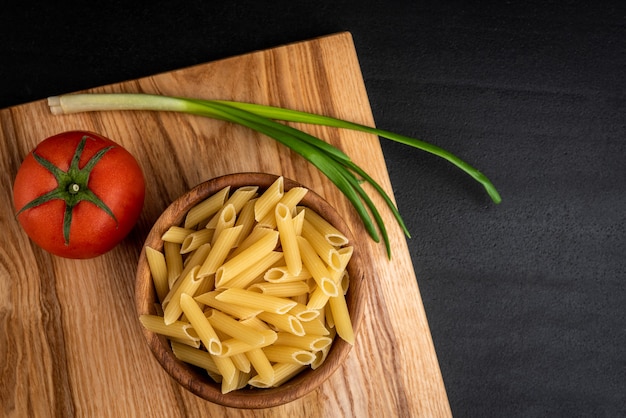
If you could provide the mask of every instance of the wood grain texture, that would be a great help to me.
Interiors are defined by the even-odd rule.
[[[383,246],[370,241],[351,206],[336,188],[312,166],[275,141],[234,125],[187,115],[147,112],[115,112],[51,116],[44,100],[0,110],[0,222],[4,231],[0,253],[0,378],[4,387],[0,394],[2,416],[156,417],[245,416],[352,417],[376,416],[435,417],[451,415],[444,386],[404,236],[387,211],[383,210],[392,243],[393,259],[388,261]],[[133,304],[135,268],[144,238],[161,212],[178,196],[203,181],[220,175],[246,171],[266,172],[295,179],[325,197],[342,213],[355,235],[359,237],[358,250],[373,261],[365,315],[356,344],[345,365],[316,391],[287,405],[255,411],[228,408],[206,402],[177,385],[158,364],[145,343]],[[22,158],[43,138],[70,129],[94,130],[122,144],[137,158],[147,178],[146,204],[136,228],[124,242],[109,253],[93,260],[67,260],[48,255],[30,242],[15,220],[11,194],[12,183]],[[327,114],[366,124],[374,123],[351,36],[344,33],[240,56],[91,90],[95,92],[143,92],[170,95],[250,101]],[[319,127],[305,129],[342,148],[388,190],[392,189],[377,137]],[[382,208],[382,200],[374,196],[374,201]]]

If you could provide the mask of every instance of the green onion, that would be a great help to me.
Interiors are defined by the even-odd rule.
[[[411,237],[395,205],[389,196],[378,183],[339,149],[316,137],[280,122],[294,122],[327,126],[369,133],[431,153],[448,161],[468,174],[482,185],[495,204],[500,203],[501,197],[493,185],[484,174],[444,149],[417,139],[387,131],[331,117],[287,109],[257,104],[220,100],[206,100],[145,94],[121,94],[78,94],[50,97],[48,103],[52,114],[64,114],[91,111],[127,110],[165,111],[180,112],[202,116],[242,125],[274,139],[302,156],[329,178],[347,198],[356,210],[371,238],[376,242],[380,241],[378,231],[382,236],[388,256],[391,257],[391,248],[386,228],[378,210],[361,185],[364,182],[369,183],[384,200],[405,234]]]

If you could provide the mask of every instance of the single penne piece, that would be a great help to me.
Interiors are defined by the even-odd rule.
[[[222,341],[222,351],[221,356],[230,356],[235,354],[244,353],[253,349],[257,348],[261,348],[273,344],[277,338],[277,334],[274,330],[266,329],[261,331],[264,337],[264,341],[260,344],[253,346],[240,340],[233,338],[226,339]]]
[[[325,361],[327,357],[331,347],[331,345],[327,346],[321,350],[315,352],[315,356],[316,356],[315,360],[311,363],[310,367],[314,370],[320,367]]]
[[[247,202],[255,197],[259,186],[244,186],[235,190],[231,195],[226,201],[223,206],[209,221],[206,225],[206,228],[215,228],[219,219],[220,213],[225,207],[232,204],[237,214],[241,211],[243,207]]]
[[[318,318],[310,321],[300,322],[306,335],[312,334],[310,335],[321,335],[325,336],[330,334],[330,331],[326,327],[319,317]]]
[[[210,322],[205,316],[201,309],[193,298],[193,297],[185,293],[182,293],[180,299],[180,304],[183,311],[209,353],[215,355],[221,354],[222,349],[221,342]]]
[[[255,219],[257,222],[263,219],[266,214],[274,210],[275,205],[280,201],[284,194],[284,180],[283,176],[280,176],[260,195],[256,202],[254,210],[255,212]]]
[[[248,326],[252,327],[258,330],[263,332],[264,331],[271,330],[271,329],[268,324],[267,324],[255,316],[256,317],[252,317],[241,320],[241,322]]]
[[[306,306],[308,300],[309,294],[301,294],[303,295],[294,296],[290,298],[292,300],[296,302],[300,305],[302,305]],[[308,285],[310,289],[314,289],[316,286],[315,282],[311,285],[307,279],[307,285]]]
[[[253,377],[247,382],[252,386],[258,388],[270,388],[279,386],[299,373],[308,366],[298,364],[286,363],[277,363],[272,366],[274,379],[270,382],[266,381],[259,375]]]
[[[288,298],[309,293],[309,285],[304,281],[296,281],[298,282],[276,283],[270,283],[262,282],[249,286],[247,290],[256,291],[265,295],[269,295],[274,296]]]
[[[289,208],[285,204],[278,203],[275,208],[275,214],[277,226],[279,234],[279,238],[284,255],[288,271],[292,275],[298,275],[302,269],[302,262],[298,245],[296,238],[296,233],[295,229]]]
[[[204,369],[214,374],[220,374],[212,355],[203,350],[194,348],[177,342],[172,341],[171,345],[173,353],[178,359],[182,361]]]
[[[199,337],[189,322],[176,321],[168,325],[165,324],[163,317],[155,315],[143,314],[145,315],[140,315],[139,319],[143,326],[148,330],[158,334],[173,338],[192,341],[192,342],[199,341]]]
[[[242,226],[233,226],[222,231],[219,237],[213,244],[205,260],[197,273],[200,277],[204,277],[216,273],[217,269],[222,265],[236,242],[242,229]]]
[[[259,228],[257,224],[250,233],[250,234],[241,240],[233,251],[230,257],[234,257],[245,250],[255,243],[261,240],[264,236],[274,234],[277,232],[275,229],[271,229],[260,227]]]
[[[253,346],[257,346],[261,344],[265,341],[265,337],[263,333],[241,323],[230,316],[217,310],[213,309],[211,313],[207,318],[213,327],[215,329],[223,332],[233,338],[235,338],[245,342]]]
[[[287,332],[278,332],[275,344],[280,345],[303,348],[302,349],[314,352],[324,349],[332,343],[332,339],[327,336],[322,335],[306,334],[302,336],[297,336]]]
[[[210,251],[211,247],[210,243],[203,244],[190,254],[185,261],[183,270],[181,273],[182,277],[186,276],[190,270],[197,266],[201,266]]]
[[[341,260],[338,253],[338,250],[328,242],[322,233],[318,230],[306,219],[304,219],[302,231],[302,236],[308,241],[315,251],[328,267],[335,271],[339,271],[341,268]]]
[[[311,209],[304,207],[305,215],[305,219],[315,227],[325,238],[331,245],[338,247],[343,246],[348,244],[348,240],[347,237],[333,226],[320,215]]]
[[[270,362],[275,363],[294,363],[302,365],[310,365],[315,359],[315,355],[311,352],[300,348],[274,344],[263,348],[263,351]]]
[[[320,289],[329,296],[336,296],[339,292],[339,288],[333,279],[329,271],[326,267],[324,263],[320,258],[311,245],[304,237],[299,236],[297,239],[299,248],[300,248],[303,264],[311,274]]]
[[[274,381],[272,386],[276,387],[281,385],[295,376],[307,367],[299,364],[283,363],[278,363],[273,366],[274,372]]]
[[[249,360],[256,371],[260,379],[264,381],[270,382],[274,382],[274,369],[261,348],[255,348],[244,353]]]
[[[217,223],[214,229],[214,233],[211,240],[211,243],[214,244],[220,234],[224,229],[233,227],[235,225],[237,214],[235,208],[233,204],[227,204],[222,210],[218,218]]]
[[[298,275],[291,275],[288,271],[287,266],[278,266],[267,270],[267,271],[264,275],[264,280],[270,283],[285,283],[295,281],[299,281],[308,279],[312,277],[309,271],[303,265],[303,267]]]
[[[183,269],[183,261],[182,257],[180,253],[181,244],[169,242],[164,242],[164,253],[167,267],[168,271],[168,285],[171,290],[175,282],[179,277]]]
[[[150,247],[146,246],[145,251],[146,258],[150,270],[158,300],[162,302],[169,291],[168,272],[164,254],[161,252]]]
[[[176,286],[176,288],[171,290],[169,294],[166,297],[167,303],[164,307],[164,321],[166,325],[168,325],[178,320],[183,312],[180,302],[181,296],[184,293],[193,295],[200,285],[202,279],[197,277],[196,274],[198,267],[196,266],[181,280],[180,285]]]
[[[222,393],[225,393],[235,387],[235,383],[238,376],[238,371],[233,362],[231,358],[227,357],[221,357],[214,355],[212,357],[215,363],[220,375],[222,376]]]
[[[221,301],[215,297],[222,292],[216,290],[200,294],[195,297],[196,301],[210,307],[218,310],[233,317],[240,319],[244,319],[252,318],[263,311],[260,309],[255,309],[244,306]]]
[[[256,292],[238,288],[230,288],[225,290],[216,296],[217,300],[247,307],[253,309],[260,309],[264,312],[278,314],[283,314],[287,312],[297,304],[295,302],[285,298],[282,298],[260,294]]]
[[[235,225],[238,226],[242,226],[242,231],[237,242],[237,246],[249,235],[255,226],[256,222],[254,218],[254,206],[257,199],[255,198],[249,201],[244,205],[237,218]]]
[[[263,312],[257,316],[260,319],[282,331],[288,332],[297,335],[304,335],[306,332],[304,327],[304,323],[297,319],[294,315],[286,314],[280,314],[269,312]]]
[[[211,244],[206,244],[202,245],[189,257],[187,259],[182,272],[181,272],[179,277],[161,303],[164,309],[169,303],[171,298],[176,292],[176,291],[184,281],[180,279],[186,277],[194,267],[199,267],[211,248]],[[208,292],[212,286],[213,281],[211,280],[211,276],[204,278],[196,290],[199,293]]]
[[[201,229],[191,233],[186,236],[181,245],[180,253],[185,254],[189,253],[198,248],[202,245],[207,243],[211,243],[215,231],[208,229]]]
[[[251,371],[245,373],[243,372],[239,372],[238,375],[238,380],[236,389],[241,389],[245,388],[248,384],[248,382],[252,376],[252,370],[249,370]]]
[[[301,303],[297,303],[288,313],[294,315],[301,321],[307,322],[317,318],[320,316],[320,310],[316,309],[309,309],[305,304]]]
[[[201,341],[199,339],[196,341],[189,340],[176,338],[174,337],[169,337],[167,338],[171,341],[169,342],[174,342],[186,345],[194,348],[199,349],[201,345]]]
[[[352,345],[354,344],[355,337],[353,328],[345,297],[342,293],[340,295],[329,298],[329,304],[331,309],[332,315],[337,333],[343,340]]]
[[[209,219],[223,207],[230,190],[230,186],[227,186],[190,209],[187,214],[184,223],[184,227],[190,229]]]
[[[282,252],[272,251],[256,263],[246,269],[226,283],[225,287],[232,288],[246,288],[259,279],[262,281],[263,274],[271,267],[284,261]]]
[[[294,187],[284,193],[283,197],[280,199],[279,203],[286,205],[290,211],[296,207],[304,197],[308,191],[308,189],[301,187]],[[259,224],[265,227],[272,229],[276,229],[276,219],[273,213],[269,212],[264,217],[262,220],[258,221]]]
[[[237,353],[239,354],[234,354],[230,356],[229,356],[237,370],[244,373],[249,373],[251,370],[251,364],[249,360],[245,355],[245,353]]]
[[[240,375],[243,374],[240,370],[238,370],[233,361],[233,366],[235,366],[233,377],[231,380],[222,379],[221,384],[221,393],[226,394],[235,390],[237,390],[238,384],[239,386]]]
[[[323,309],[329,300],[330,296],[326,293],[318,285],[310,294],[306,307],[311,310],[316,310]]]
[[[334,328],[335,326],[335,322],[333,317],[331,308],[329,303],[328,303],[324,306],[325,307],[319,311],[324,311],[324,321],[328,329],[329,328]]]
[[[167,231],[160,237],[164,241],[181,244],[184,240],[189,234],[194,232],[194,229],[189,229],[174,225],[169,227]]]
[[[295,232],[298,236],[302,235],[302,231],[304,222],[304,217],[305,213],[304,212],[300,212],[298,213],[294,208],[293,212],[294,212],[292,216]]]
[[[216,270],[216,286],[220,287],[239,274],[262,259],[274,250],[278,241],[278,231],[272,231],[274,234],[266,234],[258,241],[237,255],[230,258],[221,266]]]
[[[350,280],[349,278],[349,274],[347,270],[344,270],[341,276],[339,281],[340,285],[343,294],[346,295],[349,288],[349,284]]]

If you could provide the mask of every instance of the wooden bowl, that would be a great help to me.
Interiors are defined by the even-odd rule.
[[[300,398],[318,387],[338,369],[347,357],[352,346],[337,336],[334,340],[325,362],[315,370],[309,368],[277,388],[260,389],[246,388],[222,394],[220,385],[215,383],[205,371],[180,361],[174,355],[166,338],[149,331],[142,327],[144,335],[152,352],[160,364],[172,378],[192,393],[211,402],[225,406],[240,408],[265,408],[280,405]],[[239,173],[216,178],[200,184],[176,200],[162,213],[149,233],[140,256],[136,277],[135,298],[137,314],[156,314],[155,303],[157,299],[145,253],[145,245],[159,250],[163,249],[162,234],[172,225],[181,225],[185,215],[191,207],[230,184],[232,190],[244,186],[257,185],[261,191],[267,188],[278,178],[274,175],[259,173]],[[314,210],[344,234],[355,248],[352,258],[347,268],[350,276],[350,285],[346,298],[356,336],[364,313],[365,298],[364,273],[362,269],[361,256],[358,246],[345,222],[333,207],[310,189],[300,204]],[[284,178],[284,190],[301,185],[294,181]]]

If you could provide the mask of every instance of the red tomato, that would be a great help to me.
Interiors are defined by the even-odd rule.
[[[29,237],[42,248],[53,254],[68,258],[91,258],[109,251],[131,231],[142,211],[145,192],[145,183],[142,171],[134,157],[125,149],[109,139],[95,133],[79,131],[69,131],[47,138],[27,155],[19,169],[14,183],[13,198],[18,220]]]

